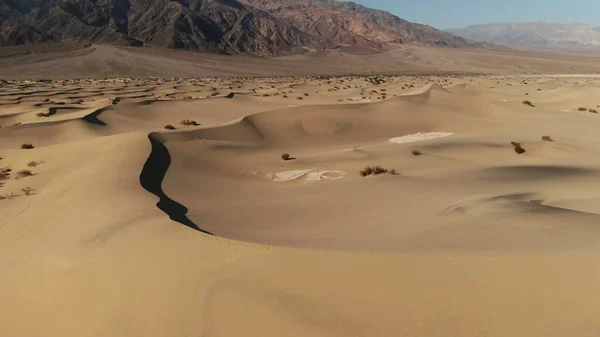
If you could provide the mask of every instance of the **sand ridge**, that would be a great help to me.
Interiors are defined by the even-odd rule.
[[[593,94],[600,84],[597,78],[546,78],[446,76],[381,76],[226,78],[85,79],[47,82],[7,81],[0,89],[0,265],[4,272],[0,282],[0,324],[5,335],[15,336],[117,336],[281,336],[391,336],[596,336],[598,331],[598,249],[600,245],[600,194],[590,186],[600,177],[597,101]],[[377,165],[397,173],[361,177],[359,170]],[[526,152],[517,154],[511,142],[518,142]],[[20,149],[27,142],[34,149]]]

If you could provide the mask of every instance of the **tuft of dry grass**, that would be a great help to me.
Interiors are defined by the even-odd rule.
[[[580,107],[576,110],[583,112],[587,111],[588,109],[584,107]]]
[[[417,150],[412,150],[411,153],[415,156],[421,156],[423,153],[421,151]]]
[[[167,124],[169,125],[166,125],[165,124],[164,129],[169,130],[174,130],[176,129],[173,125]]]
[[[511,142],[511,144],[513,147],[514,151],[518,154],[522,154],[526,152],[526,151],[522,146],[520,143],[516,142]]]
[[[362,177],[366,177],[370,175],[378,175],[388,173],[392,174],[396,174],[396,173],[395,169],[389,170],[386,169],[378,165],[376,166],[366,166],[363,170],[359,171],[359,173]]]
[[[39,117],[47,117],[51,116],[47,113],[39,112],[41,113],[37,113],[36,116]]]
[[[180,125],[187,126],[196,126],[200,125],[200,124],[193,120],[186,120],[188,119],[180,121]]]
[[[22,191],[26,196],[30,196],[35,194],[35,189],[28,187],[26,187],[22,189]]]
[[[589,112],[592,113],[596,113],[597,115],[598,111],[594,109],[589,109]]]
[[[291,159],[290,155],[287,153],[283,153],[281,156],[281,158],[285,161],[287,161]]]
[[[523,100],[525,101],[522,101],[522,104],[532,107],[535,107],[535,105],[533,105],[531,101],[527,100]]]
[[[34,161],[30,161],[29,163],[28,161],[28,167],[37,167],[41,162]]]
[[[32,171],[24,169],[17,172],[17,178],[23,178],[28,177],[33,175]]]
[[[542,136],[542,140],[545,141],[550,142],[554,142],[553,138],[550,136]]]
[[[35,147],[30,143],[25,143],[21,145],[21,149],[32,149]]]
[[[0,170],[0,181],[9,179],[10,178],[10,174],[12,171],[13,170],[9,167],[8,166],[4,167],[1,167]]]

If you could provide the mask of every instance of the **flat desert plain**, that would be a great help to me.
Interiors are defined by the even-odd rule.
[[[3,336],[409,336],[494,336],[533,337],[598,336],[600,332],[600,189],[600,150],[599,79],[587,76],[341,76],[198,78],[123,78],[28,81],[24,79],[3,81],[0,93],[0,330]]]

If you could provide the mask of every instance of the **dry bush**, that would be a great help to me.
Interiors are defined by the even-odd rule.
[[[175,130],[176,128],[172,125],[166,125],[165,124],[164,129],[169,130]]]
[[[28,167],[36,167],[41,163],[36,161],[35,161],[31,161],[28,163]]]
[[[421,151],[417,150],[412,150],[411,153],[415,156],[421,156],[423,153]]]
[[[598,111],[594,109],[589,109],[589,112],[592,113],[596,113],[597,115]]]
[[[200,125],[200,124],[193,120],[186,120],[188,119],[180,121],[182,122],[179,123],[184,126],[196,126]]]
[[[35,194],[35,189],[28,187],[26,187],[22,189],[22,191],[26,196],[30,196]]]
[[[554,141],[552,137],[550,136],[542,136],[542,139],[543,141],[552,142]]]
[[[512,147],[513,145],[514,151],[518,154],[522,154],[526,152],[526,151],[522,146],[520,143],[516,142],[511,142]]]
[[[587,111],[588,109],[584,107],[580,107],[576,110],[583,112]]]
[[[531,101],[525,100],[521,102],[523,103],[521,104],[527,105],[531,107],[535,107],[535,105],[533,105]]]
[[[21,145],[21,149],[32,149],[35,147],[30,143],[25,143]]]
[[[397,174],[396,173],[395,169],[389,170],[386,169],[381,167],[382,166],[376,165],[378,166],[366,166],[363,170],[359,171],[359,173],[362,177],[366,177],[370,175],[378,175],[386,173],[395,174]]]
[[[39,117],[47,117],[51,116],[47,113],[39,112],[41,113],[37,113],[36,116]]]
[[[290,155],[288,153],[283,153],[281,156],[281,158],[285,161],[291,160],[289,159],[291,158]]]
[[[10,175],[10,174],[12,171],[12,170],[9,166],[0,168],[0,181],[9,179]]]
[[[17,172],[17,177],[20,178],[28,177],[33,175],[32,171],[28,170],[21,170]]]

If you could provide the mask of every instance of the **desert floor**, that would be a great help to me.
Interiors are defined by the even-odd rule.
[[[340,76],[236,78],[124,78],[29,81],[15,79],[2,82],[0,97],[0,328],[3,336],[261,336],[512,336],[598,336],[600,332],[600,192],[595,184],[600,180],[600,95],[600,79],[592,76],[435,76]],[[358,171],[378,164],[389,173],[363,177]]]

